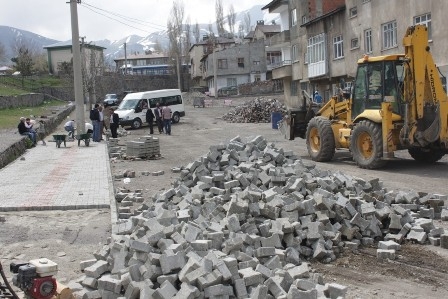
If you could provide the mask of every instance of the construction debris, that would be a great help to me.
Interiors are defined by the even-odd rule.
[[[113,235],[113,241],[94,254],[95,260],[81,262],[85,276],[79,281],[82,286],[75,294],[87,298],[254,298],[344,298],[348,287],[333,283],[324,283],[322,275],[313,272],[308,262],[313,259],[326,263],[333,261],[345,250],[355,251],[361,246],[373,245],[376,240],[385,240],[378,243],[378,258],[385,260],[397,258],[395,252],[405,240],[425,244],[430,237],[444,248],[448,246],[448,235],[443,229],[434,227],[433,219],[440,219],[446,195],[441,195],[385,190],[378,179],[368,181],[341,173],[319,170],[313,162],[300,160],[293,152],[275,148],[259,135],[246,143],[237,136],[227,144],[211,146],[207,154],[182,168],[179,179],[173,183],[173,187],[144,201],[138,191],[118,190],[116,198],[121,204],[119,211],[122,220],[118,225],[118,235]],[[143,202],[137,213],[131,214],[128,206],[137,201]]]
[[[269,99],[260,97],[262,98],[257,98],[252,101],[245,102],[245,103],[232,109],[226,114],[222,118],[225,120],[232,123],[267,123],[271,122],[271,116],[272,112],[279,112],[286,116],[287,112],[287,109],[282,103],[275,99]]]

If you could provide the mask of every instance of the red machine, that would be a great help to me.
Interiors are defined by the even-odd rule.
[[[57,273],[57,264],[45,258],[32,260],[28,263],[15,262],[10,264],[10,271],[14,273],[13,284],[25,292],[27,298],[38,299],[49,299],[56,293],[57,285],[56,279],[52,276]]]

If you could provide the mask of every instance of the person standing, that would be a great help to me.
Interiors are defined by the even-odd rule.
[[[153,135],[154,133],[153,127],[154,123],[154,120],[155,116],[151,108],[148,108],[146,114],[146,121],[149,125],[150,131],[150,135]]]
[[[165,129],[165,134],[170,135],[171,135],[171,116],[172,112],[169,106],[165,106],[162,110],[162,116],[163,122]]]
[[[101,133],[100,128],[101,130],[100,123],[100,116],[99,111],[98,109],[99,105],[98,102],[90,112],[90,118],[92,122],[93,128],[93,135],[92,140],[95,142],[100,142],[101,138]]]
[[[99,113],[100,123],[100,140],[103,140],[102,136],[104,133],[105,126],[107,131],[107,127],[105,125],[105,121],[104,117],[103,106],[101,105],[99,105],[98,109]]]
[[[117,131],[119,123],[119,115],[116,113],[114,108],[111,108],[109,109],[110,113],[110,123],[109,128],[110,126],[111,134],[112,138],[118,138]]]
[[[157,103],[155,108],[154,113],[156,120],[156,121],[158,128],[159,134],[162,134],[163,130],[162,112],[162,110],[159,103]]]
[[[46,134],[45,123],[43,120],[40,120],[39,123],[39,127],[37,129],[37,134],[39,138],[43,143],[44,146],[46,146],[45,138]]]
[[[317,92],[319,91],[315,91],[314,94],[314,102],[318,104],[322,104],[322,96]]]

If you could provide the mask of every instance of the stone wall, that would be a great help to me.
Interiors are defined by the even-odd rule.
[[[32,94],[28,94],[15,96],[0,96],[0,109],[14,108],[19,107],[34,107],[39,105],[43,103],[44,99],[44,94],[33,93]]]
[[[8,164],[16,159],[20,156],[27,150],[26,143],[27,136],[24,136],[17,141],[8,146],[3,152],[0,152],[0,169],[4,167]],[[45,127],[48,135],[55,131],[59,124],[66,120],[66,118],[75,109],[75,105],[68,105],[54,110],[56,113],[51,115],[46,118],[38,119],[39,120],[43,120],[45,123]]]

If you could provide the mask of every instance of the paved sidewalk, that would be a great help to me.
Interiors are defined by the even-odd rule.
[[[57,149],[55,142],[48,142],[51,138],[51,134],[47,139],[47,146],[43,146],[40,141],[37,146],[26,151],[23,161],[19,158],[0,170],[0,211],[35,210],[57,210],[104,208],[114,208],[113,187],[106,142],[103,141],[99,143],[91,142],[87,148],[82,141],[79,148],[77,142],[66,142],[66,148],[63,144]]]

